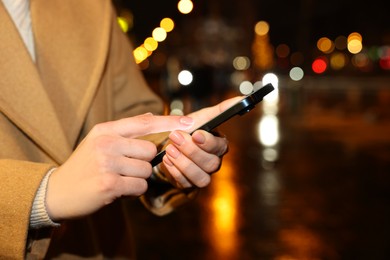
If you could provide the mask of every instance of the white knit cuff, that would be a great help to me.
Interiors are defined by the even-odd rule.
[[[38,190],[33,202],[32,209],[30,217],[30,226],[28,226],[32,229],[36,229],[46,227],[56,227],[61,225],[52,221],[49,216],[46,209],[46,196],[47,186],[48,180],[50,176],[54,171],[57,168],[53,168],[46,174],[41,183]]]

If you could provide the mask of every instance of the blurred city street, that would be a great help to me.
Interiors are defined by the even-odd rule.
[[[355,1],[312,1],[202,0],[158,1],[151,5],[138,1],[116,0],[119,17],[135,47],[133,55],[153,89],[165,99],[168,112],[177,111],[187,113],[239,94],[269,82],[276,83],[278,89],[247,115],[234,118],[218,129],[229,138],[229,153],[225,156],[220,171],[212,176],[212,185],[202,190],[194,202],[166,217],[157,217],[147,212],[137,200],[131,204],[138,259],[235,260],[323,260],[390,259],[390,27],[385,22],[388,15],[387,1],[375,0],[365,5]]]
[[[390,249],[390,83],[388,77],[307,77],[298,86],[296,82],[281,79],[279,83],[279,99],[277,112],[270,115],[262,105],[241,118],[237,117],[219,128],[230,140],[230,149],[219,172],[214,175],[212,185],[202,190],[195,202],[166,217],[157,217],[144,210],[140,204],[134,202],[134,229],[138,259],[145,259],[272,259],[276,260],[305,259],[390,259]],[[234,94],[226,93],[225,98]]]

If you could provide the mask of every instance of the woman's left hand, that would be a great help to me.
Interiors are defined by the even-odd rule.
[[[222,161],[222,156],[228,151],[228,142],[226,138],[217,136],[203,130],[197,130],[192,135],[183,131],[174,131],[170,133],[169,138],[170,142],[166,148],[166,154],[163,158],[163,164],[160,165],[161,170],[171,183],[179,188],[204,187],[210,184],[211,179],[210,175],[219,169]],[[195,129],[201,125],[219,114],[234,104],[242,98],[237,97],[226,100],[215,106],[206,108],[187,115],[194,119],[196,126],[192,129]]]

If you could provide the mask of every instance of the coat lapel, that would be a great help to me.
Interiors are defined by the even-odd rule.
[[[73,3],[61,4],[62,0],[31,0],[31,13],[32,19],[37,61],[33,63],[16,29],[4,8],[0,4],[0,24],[6,31],[0,35],[1,48],[0,53],[1,59],[5,61],[0,63],[0,85],[5,86],[0,95],[0,109],[40,146],[58,162],[62,162],[68,157],[75,145],[87,113],[93,99],[103,71],[108,48],[109,34],[109,21],[110,0],[106,6],[93,4],[94,0],[81,1],[77,0],[65,0]],[[81,12],[77,7],[80,3],[88,5],[91,12],[87,13]]]
[[[3,5],[0,2],[0,24],[2,28],[2,32],[0,35],[0,56],[1,60],[0,65],[0,84],[1,88],[0,101],[0,110],[12,121],[29,136],[56,161],[61,161],[69,152],[70,147],[66,140],[63,130],[50,100],[43,86],[35,66],[17,30]]]
[[[55,108],[61,124],[66,130],[66,136],[71,146],[75,145],[87,113],[93,99],[102,76],[108,50],[110,22],[108,15],[111,1],[104,1],[107,5],[96,4],[94,0],[66,0],[65,5],[63,0],[31,0],[31,10],[37,55],[37,63],[43,83]],[[86,8],[77,8],[82,5],[86,5]]]

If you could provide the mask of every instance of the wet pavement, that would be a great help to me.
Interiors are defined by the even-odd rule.
[[[213,176],[213,183],[201,192],[195,202],[166,217],[157,217],[144,210],[139,203],[134,202],[133,209],[135,239],[138,259],[227,259],[272,259],[276,260],[343,259],[390,259],[390,79],[385,77],[379,78],[307,78],[299,84],[281,80],[277,109],[260,106],[245,116],[235,118],[219,128],[230,140],[230,149],[219,172]]]

